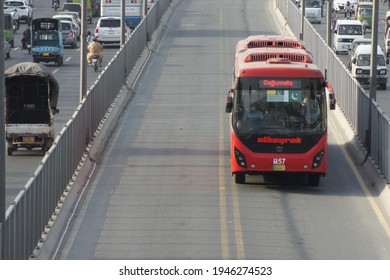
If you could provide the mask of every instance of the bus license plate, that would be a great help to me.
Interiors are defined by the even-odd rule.
[[[49,56],[49,53],[48,52],[44,52],[43,55],[44,56]]]
[[[286,169],[285,163],[286,159],[284,158],[274,158],[273,161],[273,170],[276,171],[285,171]]]
[[[285,165],[277,164],[276,163],[273,167],[273,170],[276,171],[284,171],[286,170]]]

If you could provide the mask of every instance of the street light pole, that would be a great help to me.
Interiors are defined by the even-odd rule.
[[[305,9],[306,4],[305,6],[305,4],[306,0],[302,0],[301,3],[301,27],[300,40],[303,40],[304,38],[304,25]]]
[[[332,26],[332,13],[333,1],[335,0],[328,0],[327,3],[327,39],[327,45],[330,47],[332,47],[332,31],[333,33]]]
[[[82,11],[81,18],[82,22],[81,31],[81,41],[80,62],[80,102],[82,101],[86,94],[87,88],[87,42],[86,38],[87,36],[87,1],[85,0],[86,1],[82,1]]]
[[[125,0],[121,0],[121,19],[120,23],[121,29],[120,43],[120,47],[124,47],[123,46],[125,43],[125,27],[126,23],[125,12]]]
[[[0,100],[0,121],[1,125],[0,134],[0,147],[2,147],[0,150],[0,213],[0,260],[4,260],[5,256],[5,207],[6,209],[5,202],[5,157],[5,124],[4,101],[5,97],[4,62],[4,16],[0,20],[0,78],[0,91],[1,95]],[[4,15],[4,0],[0,0],[0,15]]]
[[[372,139],[371,135],[372,127],[372,101],[376,99],[377,77],[377,59],[378,37],[378,21],[379,5],[378,0],[373,0],[373,6],[372,29],[371,40],[372,42],[370,68],[370,85],[369,94],[368,123],[368,127],[366,131],[365,144],[366,144],[367,152],[364,162],[366,161],[368,157],[371,153]]]

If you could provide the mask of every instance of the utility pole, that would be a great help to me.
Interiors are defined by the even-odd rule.
[[[304,24],[305,12],[306,0],[302,0],[301,3],[301,27],[300,40],[303,40],[304,38]]]
[[[125,16],[125,8],[126,8],[125,4],[125,0],[121,0],[121,22],[120,20],[121,28],[120,45],[121,48],[125,43],[126,38],[125,37],[125,27],[126,23]]]
[[[82,13],[81,18],[82,22],[81,33],[81,42],[80,63],[80,102],[85,97],[87,89],[87,39],[87,0],[83,0],[85,1],[82,1]]]
[[[368,157],[371,153],[372,141],[371,133],[372,121],[372,101],[376,99],[377,77],[377,59],[378,37],[378,23],[379,5],[378,0],[373,0],[373,9],[372,26],[372,30],[371,39],[372,43],[370,67],[370,86],[369,93],[368,124],[368,128],[366,132],[366,137],[365,142],[367,149],[367,153],[364,162],[366,161]]]
[[[5,94],[4,63],[4,17],[0,17],[0,55],[1,53],[0,62],[0,91],[1,95],[0,100],[0,121],[1,125],[0,134],[0,147],[2,147],[0,150],[0,208],[0,260],[4,260],[5,256],[5,207],[6,209],[5,202],[6,202],[5,197],[5,159],[5,116],[4,107]],[[4,15],[4,0],[0,0],[0,15]]]
[[[335,0],[328,0],[327,3],[327,39],[327,45],[330,47],[332,47],[332,32],[333,34],[332,25],[332,13],[333,1]]]

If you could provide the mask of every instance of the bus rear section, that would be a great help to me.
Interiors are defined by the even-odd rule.
[[[279,174],[284,173],[301,174],[308,176],[308,184],[315,186],[319,184],[320,177],[326,175],[327,155],[327,99],[325,89],[328,84],[315,64],[309,63],[293,62],[287,58],[280,57],[263,60],[254,60],[248,59],[249,50],[236,56],[233,87],[228,94],[226,112],[230,113],[230,135],[231,171],[235,178],[235,182],[239,184],[245,183],[245,175]],[[329,96],[331,101],[328,106],[334,110],[335,102],[333,91]]]
[[[285,48],[302,49],[306,49],[304,42],[300,40],[293,36],[273,35],[251,35],[244,39],[237,42],[236,47],[236,54],[243,52],[249,49],[268,48]]]

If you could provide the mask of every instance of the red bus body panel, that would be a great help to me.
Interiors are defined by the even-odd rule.
[[[322,175],[326,175],[327,155],[327,133],[318,141],[314,147],[305,153],[286,154],[282,153],[255,153],[250,150],[240,141],[231,127],[230,126],[231,138],[230,152],[231,156],[231,170],[232,174],[239,173],[254,174],[258,174],[274,172],[305,173],[318,173]],[[247,166],[248,167],[244,168],[238,164],[234,155],[234,148],[236,148],[245,155]],[[324,157],[320,166],[316,168],[312,168],[313,159],[320,151],[324,151]],[[276,159],[284,159],[284,163],[279,162],[279,165],[273,161]],[[278,170],[274,167],[281,167],[284,166],[284,170]]]

